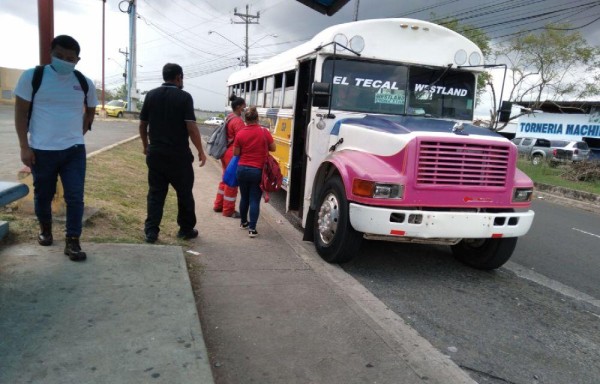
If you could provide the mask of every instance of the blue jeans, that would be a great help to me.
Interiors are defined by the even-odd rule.
[[[241,165],[239,165],[236,173],[238,181],[241,198],[240,199],[240,214],[242,223],[249,222],[249,229],[255,230],[260,211],[260,200],[262,196],[262,191],[260,188],[260,184],[262,176],[262,169]],[[248,221],[248,210],[250,214],[250,218]]]
[[[34,206],[37,219],[42,223],[52,223],[52,216],[51,203],[56,191],[57,178],[60,177],[64,192],[64,198],[66,205],[66,237],[80,237],[82,230],[82,221],[84,209],[84,187],[86,168],[86,152],[85,145],[79,144],[63,150],[43,150],[33,149],[35,156],[35,163],[31,168],[34,184]]]

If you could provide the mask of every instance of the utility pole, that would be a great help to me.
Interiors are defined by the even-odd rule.
[[[105,16],[106,0],[102,0],[103,5],[102,6],[102,84],[101,103],[102,107],[100,113],[101,117],[106,117],[105,102]]]
[[[119,48],[119,53],[123,54],[125,57],[125,65],[123,69],[124,70],[123,75],[124,79],[124,83],[126,91],[128,97],[127,98],[129,99],[130,90],[127,87],[128,81],[127,83],[128,73],[129,57],[129,53],[126,46],[125,51],[120,50]]]
[[[137,78],[136,74],[137,70],[136,28],[136,0],[130,0],[129,17],[129,40],[130,54],[128,78],[128,88],[127,111],[133,111],[138,109],[131,104],[138,99],[137,92],[137,86],[136,82]]]
[[[137,101],[136,69],[137,65],[136,64],[137,60],[136,55],[136,0],[122,0],[119,4],[119,10],[124,13],[127,13],[129,17],[129,43],[130,55],[129,60],[125,61],[130,65],[126,67],[127,73],[126,80],[129,80],[126,82],[127,94],[127,111],[132,112],[132,98]],[[127,5],[127,9],[123,7]]]
[[[39,40],[39,62],[41,65],[50,64],[51,60],[51,44],[54,32],[54,13],[53,0],[38,0],[38,18]]]
[[[246,13],[242,14],[237,12],[237,8],[234,8],[234,15],[239,17],[243,21],[239,22],[232,22],[235,24],[246,24],[245,47],[245,66],[248,67],[249,65],[249,24],[259,24],[258,20],[260,17],[260,11],[255,15],[249,15],[249,7],[250,6],[246,5]],[[252,20],[256,19],[256,21]]]

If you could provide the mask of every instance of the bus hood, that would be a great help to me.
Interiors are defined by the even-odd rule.
[[[486,128],[479,127],[471,124],[462,123],[462,129],[454,130],[455,125],[461,121],[457,121],[413,116],[393,116],[367,115],[361,118],[345,118],[337,121],[331,131],[331,135],[338,135],[342,124],[348,124],[376,131],[401,135],[421,132],[445,134],[453,134],[467,136],[473,135],[482,136],[489,136],[495,138],[503,138],[502,136]]]

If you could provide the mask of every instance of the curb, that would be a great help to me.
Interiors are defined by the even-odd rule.
[[[575,190],[563,187],[550,185],[539,183],[534,183],[534,186],[538,191],[560,196],[561,197],[582,201],[582,200],[591,203],[600,205],[600,195],[595,194],[587,192]]]

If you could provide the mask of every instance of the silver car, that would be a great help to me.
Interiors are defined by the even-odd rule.
[[[550,161],[554,163],[559,163],[576,162],[588,160],[590,153],[590,149],[587,143],[583,141],[553,141],[552,144],[553,149]]]

